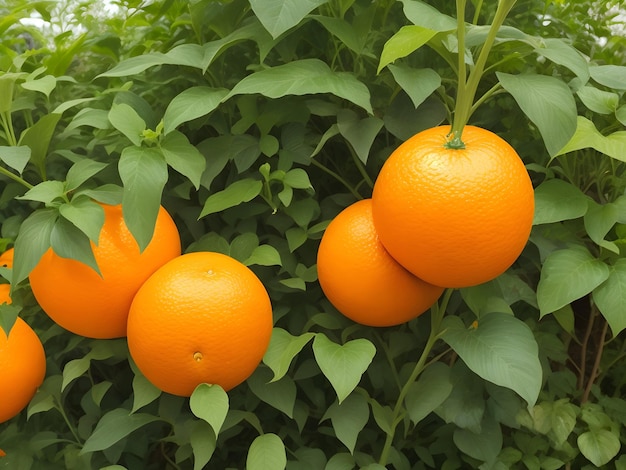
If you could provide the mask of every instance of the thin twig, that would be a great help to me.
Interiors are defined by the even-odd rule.
[[[605,343],[605,338],[607,333],[608,327],[608,322],[604,319],[602,331],[599,340],[599,342],[593,366],[583,394],[581,398],[581,404],[587,402],[591,393],[591,389],[594,384],[596,379],[599,375],[599,370],[604,347]]]

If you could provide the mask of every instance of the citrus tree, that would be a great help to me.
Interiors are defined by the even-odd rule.
[[[591,6],[524,0],[438,2],[415,0],[267,0],[121,1],[106,15],[92,3],[15,1],[0,6],[0,250],[16,255],[0,267],[3,284],[11,284],[0,310],[0,371],[9,367],[11,334],[26,323],[37,333],[46,355],[45,376],[37,390],[0,425],[0,465],[9,468],[283,469],[626,468],[621,449],[626,421],[624,386],[626,261],[622,261],[626,236],[626,126],[624,33],[619,26],[619,2],[596,2]],[[111,279],[143,262],[98,256],[106,222],[103,206],[121,206],[121,220],[140,253],[146,253],[158,231],[162,207],[173,217],[183,253],[217,252],[227,267],[262,282],[255,305],[267,290],[272,307],[272,335],[267,346],[252,332],[248,343],[220,357],[238,330],[216,336],[218,367],[229,373],[240,363],[257,363],[249,344],[257,340],[264,350],[261,362],[233,387],[202,379],[190,393],[174,393],[187,370],[168,362],[191,333],[220,326],[188,317],[218,296],[193,286],[182,297],[163,295],[168,275],[141,285],[131,330],[103,337],[84,314],[122,294],[117,289],[97,302],[72,285],[88,275],[71,268],[66,279],[52,270],[76,262],[97,279]],[[430,257],[454,253],[444,277],[459,275],[459,258],[500,265],[502,245],[518,239],[511,258],[485,277],[466,282],[439,280],[425,285],[391,249],[373,244],[380,230],[361,218],[365,239],[353,243],[340,233],[324,252],[326,230],[347,207],[361,207],[360,217],[376,218],[376,183],[391,155],[417,133],[447,125],[437,152],[446,147],[457,155],[472,148],[471,129],[483,128],[497,156],[510,147],[529,183],[496,218],[484,219],[482,204],[460,211],[461,197],[431,215],[442,227],[420,249]],[[503,207],[508,172],[500,168],[473,178],[465,188],[489,196],[489,208]],[[77,332],[48,312],[36,285],[61,299],[58,311],[93,330]],[[0,417],[14,382],[35,358],[20,356],[17,376],[0,375]],[[433,298],[402,319],[399,302],[424,289]],[[438,187],[448,199],[460,177],[445,173],[427,194],[434,201]],[[172,305],[181,318],[164,326],[148,313],[171,314]],[[476,226],[483,229],[481,250],[469,243]],[[249,280],[233,298],[241,303],[255,281]],[[36,16],[46,26],[39,29],[24,20]],[[200,364],[206,353],[192,350],[191,356]],[[328,290],[332,282],[347,306]],[[407,220],[414,216],[410,206],[399,217]],[[514,222],[497,223],[515,211]]]

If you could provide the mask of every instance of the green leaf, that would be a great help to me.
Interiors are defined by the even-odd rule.
[[[220,103],[228,93],[228,90],[221,88],[214,88],[202,86],[188,88],[172,99],[167,108],[163,117],[164,129],[164,134],[168,134],[181,124],[206,115],[213,111]]]
[[[366,45],[367,35],[363,34],[359,34],[358,30],[351,24],[341,18],[318,15],[312,15],[308,16],[321,24],[344,45],[357,54],[362,54]]]
[[[229,401],[228,396],[224,389],[218,385],[201,384],[196,387],[191,396],[189,402],[192,413],[197,417],[207,422],[211,427],[215,436],[218,436],[229,409]]]
[[[41,257],[50,247],[50,236],[59,215],[58,210],[46,208],[47,209],[40,209],[30,214],[21,225],[14,245],[15,253],[12,277],[12,285],[16,285],[26,278],[39,261]]]
[[[72,223],[92,241],[96,244],[98,243],[100,231],[104,223],[104,211],[100,205],[89,199],[84,198],[75,198],[68,204],[64,204],[59,207],[59,212],[62,217]]]
[[[337,117],[337,124],[341,135],[350,143],[360,161],[366,164],[368,160],[371,147],[378,134],[383,126],[383,121],[376,117],[367,117],[363,119],[358,119],[355,113],[351,111],[343,111]]]
[[[172,64],[174,61],[165,54],[158,52],[154,53],[151,53],[139,55],[125,60],[119,63],[110,70],[97,76],[100,77],[122,77],[131,76],[140,73],[149,68],[154,66],[168,64]],[[200,64],[200,60],[195,65],[197,66]]]
[[[442,13],[435,7],[420,1],[408,0],[401,0],[403,7],[404,13],[408,20],[414,24],[440,32],[453,31],[457,30],[457,21],[453,18]]]
[[[146,123],[135,110],[129,105],[125,103],[114,103],[111,108],[108,114],[108,118],[113,127],[119,131],[124,135],[136,146],[140,146],[143,139],[142,133],[146,128]]]
[[[609,277],[609,267],[603,262],[593,256],[586,248],[579,246],[574,246],[569,248],[554,251],[547,257],[542,268],[537,289],[537,298],[541,317],[553,312],[591,292]]]
[[[23,196],[19,196],[18,199],[40,202],[47,204],[51,203],[57,199],[62,199],[65,194],[65,187],[62,181],[48,180],[40,183],[28,190]]]
[[[328,339],[323,333],[318,333],[315,337],[313,344],[313,349],[316,361],[318,365],[335,390],[340,403],[353,391],[360,381],[363,374],[369,366],[376,352],[375,346],[369,341],[363,338],[352,340],[342,345],[337,344]]]
[[[133,432],[148,424],[160,420],[157,416],[141,413],[129,414],[129,410],[118,408],[105,414],[98,422],[93,432],[86,440],[80,453],[83,454],[107,449],[126,437]]]
[[[282,266],[282,261],[279,253],[277,249],[270,245],[265,244],[255,247],[249,257],[242,262],[247,266],[253,265],[268,266]]]
[[[331,405],[321,420],[330,419],[337,438],[347,447],[351,454],[354,454],[355,445],[359,434],[364,428],[368,421],[370,416],[368,403],[364,395],[357,393],[351,393],[340,405],[337,401]]]
[[[31,153],[30,147],[26,146],[0,146],[0,161],[1,161],[11,168],[15,170],[21,175],[23,171],[30,159]]]
[[[604,240],[607,234],[619,220],[619,207],[616,203],[599,204],[589,198],[589,206],[584,218],[584,225],[588,235],[594,243],[619,255],[619,249],[615,243]]]
[[[244,202],[248,202],[260,194],[262,187],[262,182],[251,178],[248,178],[236,181],[229,185],[225,189],[212,194],[207,198],[205,202],[199,218],[201,218],[209,214],[222,211],[228,208],[236,206]]]
[[[20,146],[28,146],[31,150],[31,156],[30,161],[36,166],[39,171],[40,175],[46,175],[45,163],[48,152],[48,149],[58,122],[61,116],[60,114],[50,114],[42,116],[34,125],[27,128],[21,135],[19,141]]]
[[[610,326],[613,336],[615,337],[626,328],[626,315],[624,315],[624,305],[626,305],[626,259],[620,257],[610,269],[608,278],[601,284],[593,290],[592,294],[594,302]]]
[[[584,86],[577,91],[578,96],[587,108],[596,113],[608,115],[615,113],[619,104],[619,96],[617,93],[604,91],[591,86]]]
[[[56,107],[53,111],[54,114],[63,114],[67,110],[77,105],[92,101],[97,99],[97,97],[89,97],[85,98],[80,98],[63,102]]]
[[[4,331],[5,335],[9,335],[11,330],[15,323],[18,317],[21,310],[20,306],[4,303],[0,305],[0,330]]]
[[[133,405],[131,410],[131,414],[134,413],[143,407],[151,403],[161,395],[161,390],[154,386],[143,374],[135,372],[132,383],[133,395]]]
[[[551,434],[558,445],[562,445],[568,438],[575,428],[577,420],[577,407],[571,403],[570,403],[568,399],[561,399],[549,404],[547,420]],[[541,417],[537,410],[535,409],[537,413],[536,419],[541,419]]]
[[[437,31],[429,28],[415,25],[402,26],[383,46],[377,71],[379,73],[386,66],[392,63],[398,59],[409,55],[427,43],[431,38],[437,34]]]
[[[125,223],[137,241],[141,251],[143,251],[152,238],[155,224],[161,202],[162,192],[168,177],[167,165],[163,154],[155,148],[137,147],[127,147],[122,152],[118,165],[118,170],[124,186],[122,203]]]
[[[575,48],[564,40],[559,38],[545,38],[539,43],[539,47],[535,48],[535,52],[545,57],[551,61],[559,65],[563,65],[576,74],[582,83],[586,83],[589,79],[590,75],[588,62],[582,54]]]
[[[445,317],[443,326],[443,338],[461,358],[470,369],[485,380],[514,391],[527,402],[529,407],[535,404],[542,385],[542,370],[538,355],[538,346],[531,330],[526,324],[509,314],[491,313],[482,316],[474,327],[466,328],[461,319],[455,316]]]
[[[609,135],[605,136],[598,131],[593,122],[584,117],[580,116],[577,119],[577,125],[575,133],[567,143],[557,152],[556,156],[561,155],[578,150],[588,148],[592,148],[610,157],[626,163],[626,156],[623,151],[626,141],[626,131],[617,131]]]
[[[524,113],[537,127],[542,136],[549,154],[554,157],[571,138],[575,134],[577,112],[576,103],[569,88],[562,80],[546,75],[535,75],[531,74],[515,75],[497,72],[497,76],[503,88],[511,94]]]
[[[25,81],[21,84],[22,88],[32,91],[39,92],[43,94],[48,98],[50,94],[55,88],[57,83],[57,79],[52,75],[45,75],[40,78],[34,79],[30,79]]]
[[[412,422],[416,424],[427,416],[445,401],[452,391],[453,387],[450,374],[450,368],[445,364],[441,362],[435,362],[426,368],[419,378],[410,388],[405,400],[407,412]]]
[[[250,5],[256,16],[271,35],[276,38],[286,31],[300,23],[304,17],[318,6],[327,2],[327,0],[303,0],[295,1],[273,0],[250,0]]]
[[[80,160],[71,166],[67,173],[65,187],[66,191],[74,191],[81,185],[108,166],[108,164],[86,158],[81,160]]]
[[[311,189],[312,187],[308,174],[304,169],[300,168],[295,168],[286,172],[282,180],[284,184],[296,189]]]
[[[258,368],[250,378],[248,378],[247,383],[254,395],[278,410],[284,413],[288,417],[293,419],[296,400],[297,390],[294,380],[289,376],[285,376],[276,381],[272,380],[272,372],[266,368]]]
[[[287,459],[284,445],[280,437],[273,433],[269,433],[258,436],[252,443],[249,448],[246,463],[246,470],[282,470],[286,468]]]
[[[112,358],[119,354],[116,345],[124,344],[124,341],[119,342],[96,342],[88,353],[83,357],[69,361],[63,368],[63,380],[61,386],[61,393],[73,381],[84,374],[89,369],[92,360],[103,360]]]
[[[177,131],[172,131],[163,138],[160,144],[161,151],[168,165],[189,179],[197,190],[200,185],[202,174],[206,166],[206,160],[196,147],[191,144],[185,135]]]
[[[371,403],[372,413],[375,421],[378,427],[382,430],[384,434],[389,435],[393,434],[393,427],[394,415],[393,411],[389,405],[381,405],[378,401],[372,400]]]
[[[57,255],[64,258],[74,259],[90,267],[100,275],[100,272],[90,242],[89,237],[71,222],[63,217],[58,218],[50,235],[50,243],[52,248]]]
[[[619,453],[621,446],[620,438],[610,431],[605,429],[593,429],[579,435],[577,441],[578,447],[583,455],[597,467],[602,467],[612,460]]]
[[[535,210],[533,224],[535,225],[552,223],[566,220],[575,219],[584,216],[587,211],[589,198],[575,186],[563,180],[557,179],[549,179],[538,186],[535,190]]]
[[[271,340],[268,348],[264,356],[263,361],[274,373],[273,381],[279,380],[287,373],[294,358],[302,349],[315,335],[313,332],[305,333],[299,336],[294,336],[282,328],[275,327],[273,330]]]
[[[214,433],[210,426],[205,421],[197,421],[193,423],[189,437],[189,443],[192,449],[194,457],[194,470],[200,470],[204,469],[211,458],[216,448],[217,439]]]
[[[441,78],[439,74],[433,70],[428,68],[422,69],[416,69],[401,65],[389,65],[388,67],[397,83],[407,93],[416,109],[441,85]]]
[[[370,101],[369,89],[352,74],[347,72],[335,72],[325,63],[318,59],[303,59],[255,72],[238,82],[224,99],[243,94],[260,94],[269,98],[278,98],[290,95],[324,94],[329,93],[351,102],[373,115],[373,111]]]
[[[490,462],[494,461],[502,449],[503,437],[500,425],[494,418],[487,414],[483,418],[479,431],[457,428],[454,432],[453,437],[453,441],[457,448],[471,457],[484,462]]]
[[[354,470],[356,465],[355,458],[351,454],[347,453],[337,453],[330,458],[323,470]]]
[[[626,80],[623,79],[626,75],[626,66],[620,65],[595,65],[590,67],[591,78],[598,83],[614,90],[626,90]]]

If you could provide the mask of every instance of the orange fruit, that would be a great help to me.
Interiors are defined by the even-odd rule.
[[[106,217],[96,246],[92,244],[94,255],[102,276],[86,265],[78,261],[60,257],[50,249],[45,253],[29,277],[33,294],[43,310],[59,325],[76,334],[88,337],[105,339],[125,336],[128,312],[134,295],[146,279],[161,266],[181,253],[180,237],[176,225],[165,209],[161,206],[156,222],[153,238],[141,254],[137,244],[124,222],[121,205],[102,205]]]
[[[37,335],[29,325],[19,316],[10,332],[8,338],[3,329],[0,329],[0,382],[0,424],[18,415],[28,404],[43,381],[46,369],[46,359],[44,349]]]
[[[11,304],[12,300],[10,296],[10,284],[5,283],[1,283],[3,284],[0,284],[0,305],[5,304],[3,303]]]
[[[13,267],[14,249],[15,248],[10,248],[0,255],[0,267],[11,268]]]
[[[358,323],[371,326],[389,326],[401,324],[415,318],[427,310],[441,295],[443,288],[426,283],[412,274],[395,261],[381,244],[375,229],[372,217],[372,199],[365,199],[348,206],[333,219],[324,232],[318,249],[317,260],[318,279],[324,293],[328,299],[342,314]]]
[[[490,131],[474,126],[465,126],[462,136],[466,149],[453,149],[445,147],[450,126],[440,126],[420,132],[399,146],[383,165],[373,189],[373,216],[376,229],[383,245],[396,260],[415,275],[432,284],[455,288],[477,285],[493,279],[508,269],[516,260],[526,245],[531,229],[534,212],[534,193],[530,178],[520,157],[508,143]]]
[[[141,287],[133,300],[128,319],[128,345],[131,356],[138,368],[150,382],[163,391],[180,396],[189,396],[200,383],[217,384],[228,391],[247,379],[259,364],[269,344],[273,326],[272,308],[267,291],[256,275],[246,266],[227,255],[211,252],[193,252],[173,259],[156,271]]]

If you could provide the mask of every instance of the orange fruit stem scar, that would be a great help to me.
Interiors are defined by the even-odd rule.
[[[435,285],[452,288],[468,287],[486,282],[500,275],[512,265],[525,247],[531,230],[534,213],[534,192],[531,180],[520,157],[506,141],[488,130],[469,125],[463,129],[464,149],[449,148],[444,144],[450,132],[450,126],[441,126],[422,131],[401,144],[390,156],[384,164],[375,183],[372,196],[374,224],[382,245],[395,260],[420,279]]]

